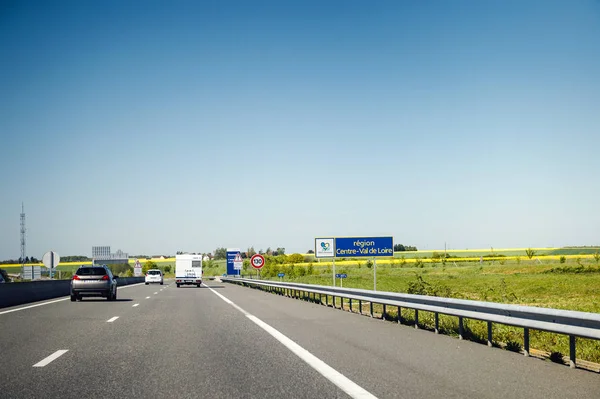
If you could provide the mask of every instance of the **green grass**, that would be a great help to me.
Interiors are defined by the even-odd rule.
[[[558,261],[541,264],[528,260],[523,260],[519,263],[506,261],[504,265],[487,261],[482,264],[469,262],[453,264],[448,262],[445,266],[441,263],[431,264],[425,263],[423,267],[415,267],[414,263],[409,263],[404,266],[378,263],[377,272],[377,291],[407,292],[410,284],[416,282],[418,274],[430,288],[446,294],[451,297],[457,298],[600,313],[600,268],[595,261],[590,259],[582,261],[587,273],[576,272],[582,267],[573,259],[561,265]],[[360,268],[356,265],[345,265],[336,269],[336,273],[347,273],[349,277],[343,280],[343,287],[373,289],[373,269],[365,267],[364,262]],[[550,333],[531,331],[531,347],[549,352],[559,352],[567,354],[569,350],[568,336]],[[314,265],[314,275],[294,278],[284,277],[288,281],[325,285],[332,285],[331,268]],[[600,341],[578,339],[577,358],[600,363]],[[523,342],[523,329],[496,324],[494,328],[494,340],[498,343]],[[487,328],[484,322],[470,320],[467,324],[472,340],[484,340],[487,336]],[[452,335],[457,335],[458,326],[456,317],[444,316],[441,320],[442,329]],[[420,323],[427,328],[433,328],[433,315],[426,312],[420,312]],[[414,312],[407,309],[404,318],[410,320]],[[396,318],[395,308],[388,312]],[[549,272],[559,268],[560,272]]]
[[[586,247],[570,248],[567,247],[563,248],[557,249],[550,251],[549,255],[591,255],[597,252],[600,252],[600,247]]]

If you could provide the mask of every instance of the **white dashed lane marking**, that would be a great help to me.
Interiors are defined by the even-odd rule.
[[[44,367],[61,356],[67,352],[69,351],[67,350],[59,350],[37,363],[32,366],[35,367]]]

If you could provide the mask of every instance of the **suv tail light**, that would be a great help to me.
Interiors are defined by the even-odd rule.
[[[109,276],[108,275],[104,275],[102,278],[102,280],[109,280]]]
[[[75,274],[74,276],[73,274],[72,280],[80,280],[79,276]]]

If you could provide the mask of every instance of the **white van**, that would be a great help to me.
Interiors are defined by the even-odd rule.
[[[199,288],[201,286],[203,273],[202,268],[202,255],[192,255],[185,254],[181,255],[176,255],[175,280],[178,289],[182,285],[195,285]]]

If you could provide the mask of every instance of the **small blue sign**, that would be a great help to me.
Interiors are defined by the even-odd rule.
[[[345,274],[336,274],[336,278],[347,278],[347,274],[343,273]]]
[[[282,278],[283,277],[285,276],[285,273],[278,273],[278,277]]]
[[[335,238],[335,257],[393,257],[393,237],[344,237],[342,238]]]

